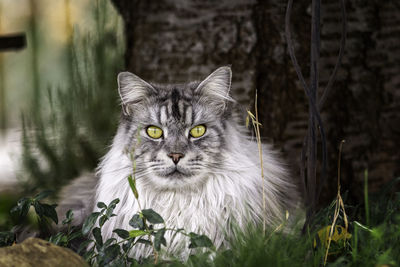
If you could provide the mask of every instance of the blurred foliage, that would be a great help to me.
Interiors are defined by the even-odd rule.
[[[0,194],[0,231],[2,231],[10,229],[10,228],[18,222],[14,218],[10,216],[10,211],[13,206],[14,206],[18,199],[18,197],[14,194],[9,193],[5,192],[5,193]]]
[[[117,15],[108,11],[111,7],[109,1],[101,0],[96,2],[93,12],[95,20],[95,32],[81,33],[76,29],[66,49],[69,82],[57,88],[50,87],[45,90],[35,90],[41,100],[36,103],[29,112],[25,112],[22,116],[23,130],[23,152],[22,161],[23,167],[22,179],[25,191],[37,191],[43,189],[57,189],[70,179],[76,177],[83,170],[93,170],[104,153],[118,122],[118,103],[116,78],[118,71],[122,70],[123,64],[123,41],[117,30],[119,25]]]

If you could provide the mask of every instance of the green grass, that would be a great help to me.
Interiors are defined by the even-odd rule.
[[[350,221],[349,233],[353,236],[345,242],[333,243],[330,247],[329,254],[326,266],[399,266],[400,262],[400,196],[398,191],[390,200],[388,196],[375,195],[371,198],[375,200],[380,198],[380,202],[371,201],[370,205],[371,209],[371,225],[366,227],[367,217],[364,211],[364,207],[347,207],[354,210],[353,216],[349,217]],[[289,233],[278,233],[262,235],[262,229],[255,229],[240,237],[238,241],[233,242],[231,250],[227,252],[219,252],[212,261],[203,256],[195,256],[184,265],[191,266],[317,266],[323,266],[326,247],[321,245],[314,248],[313,243],[317,230],[330,224],[333,214],[332,205],[320,211],[314,224],[315,231],[301,236],[300,229],[295,229]]]

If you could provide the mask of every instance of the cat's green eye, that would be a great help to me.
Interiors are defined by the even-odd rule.
[[[160,138],[163,134],[163,133],[162,129],[156,126],[149,126],[147,129],[147,133],[149,137],[156,139]]]
[[[195,138],[196,138],[200,137],[204,135],[206,131],[206,127],[203,125],[198,125],[194,127],[190,130],[190,135]]]

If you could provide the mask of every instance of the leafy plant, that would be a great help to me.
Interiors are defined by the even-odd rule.
[[[111,218],[116,216],[113,212],[120,199],[115,199],[107,206],[104,202],[100,202],[96,205],[101,211],[92,213],[85,221],[82,227],[82,234],[85,236],[92,236],[92,238],[83,243],[79,249],[78,253],[86,249],[88,250],[83,254],[85,259],[93,265],[95,261],[99,266],[103,266],[112,262],[117,266],[128,266],[137,261],[129,256],[131,251],[137,245],[142,244],[146,246],[150,246],[153,250],[153,256],[154,264],[158,262],[158,254],[161,250],[162,246],[167,246],[167,242],[165,238],[165,232],[171,231],[185,235],[190,239],[190,243],[189,248],[195,248],[206,247],[211,248],[213,245],[211,241],[207,236],[194,233],[187,233],[182,229],[167,228],[163,219],[158,213],[151,209],[145,209],[133,215],[129,223],[133,229],[128,230],[124,229],[114,229],[113,232],[119,237],[119,241],[114,237],[104,240],[101,234],[103,225]]]
[[[26,221],[27,216],[32,206],[33,207],[39,227],[45,231],[49,229],[49,220],[53,221],[56,224],[58,224],[58,217],[55,209],[57,205],[55,204],[50,205],[41,201],[51,195],[54,191],[47,190],[39,193],[33,197],[26,197],[22,198],[17,201],[17,205],[12,208],[10,212],[18,217],[20,222]],[[10,231],[6,231],[4,232],[0,232],[0,246],[6,246],[11,244],[15,242],[16,237],[14,233]]]
[[[27,230],[33,227],[31,222],[26,223],[26,220],[31,209],[33,206],[34,215],[38,222],[39,229],[37,229],[38,232],[49,233],[49,229],[51,228],[49,220],[55,222],[53,223],[58,224],[58,216],[56,210],[56,204],[51,204],[44,203],[41,201],[51,195],[53,191],[47,190],[39,193],[33,197],[24,197],[17,201],[17,205],[12,208],[10,212],[15,214],[19,217],[19,221],[26,225],[21,225],[23,229]],[[53,236],[49,236],[49,241],[57,245],[68,247],[72,241],[82,237],[82,235],[79,227],[72,226],[73,217],[73,213],[70,209],[66,214],[66,219],[62,220],[62,225],[66,226],[67,228],[66,232],[60,232]],[[7,231],[3,232],[0,232],[0,246],[8,246],[14,243],[16,239],[16,234],[12,231]]]
[[[10,231],[5,231],[7,232],[0,232],[0,247],[8,246],[12,245],[15,241],[15,235],[14,233]]]
[[[67,226],[67,230],[64,232],[60,232],[54,235],[49,237],[49,242],[53,243],[53,244],[65,247],[70,247],[71,242],[75,240],[83,238],[82,237],[82,235],[80,227],[72,226],[73,217],[73,213],[72,210],[68,210],[66,214],[66,218],[62,221],[62,226]]]
[[[33,206],[37,215],[39,216],[39,219],[43,219],[45,217],[49,218],[55,222],[57,225],[58,223],[58,219],[57,214],[55,208],[58,205],[51,205],[44,203],[43,203],[39,201],[49,196],[54,191],[46,190],[36,195],[35,197],[31,198],[27,198],[25,197],[21,199],[17,202],[17,206],[11,209],[11,213],[18,213],[18,214],[21,218],[26,217],[28,213],[31,206]]]

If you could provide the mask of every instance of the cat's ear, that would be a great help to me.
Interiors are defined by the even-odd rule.
[[[211,105],[215,105],[216,108],[224,109],[228,101],[233,101],[229,94],[231,86],[232,72],[230,67],[225,66],[219,68],[212,73],[205,79],[201,82],[195,90],[196,93],[200,94],[201,98],[209,104]]]
[[[126,115],[129,115],[129,107],[142,101],[147,99],[147,97],[151,94],[157,93],[153,86],[148,83],[136,75],[129,72],[120,72],[117,79],[118,83],[118,91],[121,99],[123,110]]]

